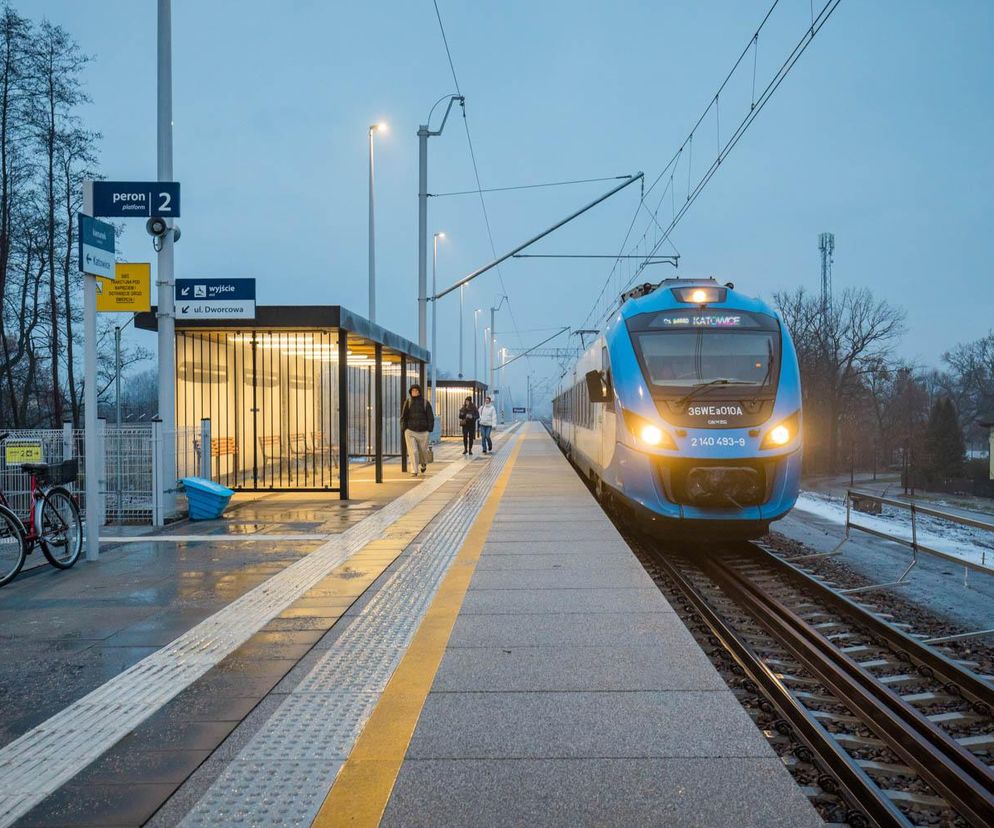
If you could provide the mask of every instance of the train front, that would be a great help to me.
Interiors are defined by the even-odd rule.
[[[793,507],[798,493],[801,465],[801,397],[797,357],[788,331],[768,306],[711,280],[673,281],[647,295],[627,302],[607,335],[617,420],[615,449],[606,478],[656,521],[682,521],[716,535],[758,536]]]

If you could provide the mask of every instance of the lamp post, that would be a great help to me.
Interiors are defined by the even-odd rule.
[[[432,277],[432,322],[431,345],[431,403],[437,414],[436,382],[437,364],[436,346],[437,342],[437,301],[435,297],[437,290],[436,278],[437,264],[437,248],[439,238],[445,238],[445,232],[435,232],[433,236]]]
[[[505,370],[504,365],[506,358],[507,351],[506,347],[501,347],[499,353],[500,358],[499,371],[499,384],[502,390],[501,397],[501,421],[506,421],[506,405],[507,389],[505,379]]]
[[[463,372],[463,330],[464,326],[463,321],[464,297],[464,292],[465,286],[460,286],[459,296],[460,300],[459,305],[459,357],[458,378],[462,379],[464,375]]]
[[[474,347],[473,370],[473,377],[474,381],[479,380],[478,361],[478,341],[479,337],[478,326],[479,316],[481,312],[481,309],[474,309]]]
[[[426,347],[426,315],[427,311],[426,280],[427,206],[428,195],[427,182],[428,138],[441,135],[450,112],[454,103],[464,104],[464,97],[458,94],[444,96],[437,101],[429,112],[427,123],[420,126],[418,131],[419,145],[419,225],[418,234],[419,256],[419,287],[418,296],[419,346]],[[434,108],[447,99],[448,105],[438,130],[430,130],[429,125]]]
[[[374,189],[374,134],[386,130],[386,124],[381,122],[369,126],[368,131],[369,157],[369,183],[368,206],[369,210],[368,223],[368,288],[369,292],[368,309],[369,320],[375,323],[375,246]]]

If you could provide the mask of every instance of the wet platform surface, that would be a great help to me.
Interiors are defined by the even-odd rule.
[[[36,550],[39,566],[29,568],[0,591],[0,748],[166,644],[255,587],[417,485],[418,481],[400,473],[399,462],[386,464],[384,484],[374,485],[372,465],[358,466],[353,473],[353,499],[343,502],[335,493],[236,493],[223,519],[193,522],[186,520],[155,530],[148,527],[104,527],[101,532],[101,558],[96,564],[82,561],[66,573],[52,569]],[[438,468],[460,456],[455,442],[440,449]]]
[[[0,598],[0,610],[17,616],[14,635],[0,640],[0,677],[18,697],[2,694],[10,726],[0,747],[0,826],[155,826],[387,824],[391,825],[574,824],[815,825],[819,821],[791,778],[543,429],[530,423],[518,431],[499,433],[496,455],[464,460],[453,445],[441,450],[427,480],[396,479],[347,505],[313,496],[241,497],[225,522],[195,527],[199,540],[111,544],[98,564],[82,566],[65,577],[34,575]],[[36,665],[11,665],[11,659],[30,660],[33,646],[45,654]],[[36,712],[30,680],[41,683],[43,707]],[[195,532],[188,524],[164,530],[181,538]],[[23,628],[33,608],[38,626]],[[238,532],[254,532],[253,541],[238,541]],[[313,540],[279,540],[299,533]]]

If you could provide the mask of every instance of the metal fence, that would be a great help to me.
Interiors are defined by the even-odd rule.
[[[172,432],[163,432],[157,423],[116,427],[100,420],[98,424],[98,480],[103,482],[100,492],[101,523],[130,524],[161,524],[179,512],[183,505],[176,482],[184,477],[198,475],[195,427],[182,427]],[[42,462],[54,464],[73,457],[79,458],[79,478],[71,487],[78,498],[80,507],[85,513],[85,452],[84,431],[67,426],[63,429],[12,430],[4,445],[41,445]],[[12,508],[23,518],[30,510],[30,479],[17,464],[7,465],[5,451],[0,451],[0,486]],[[165,480],[162,474],[162,465],[157,460],[157,446],[161,441],[163,456],[176,460],[176,480]]]
[[[919,520],[921,516],[929,517],[946,523],[994,533],[994,524],[918,503],[894,499],[860,490],[848,489],[846,496],[846,513],[845,532],[842,541],[830,552],[801,556],[793,559],[821,557],[837,554],[850,539],[852,529],[908,547],[912,550],[912,559],[896,580],[839,590],[843,595],[872,591],[879,589],[907,585],[910,573],[918,565],[919,553],[962,567],[964,575],[964,586],[968,585],[969,571],[991,574],[991,568],[983,557],[978,563],[924,544],[919,540]],[[884,506],[906,511],[910,519],[911,538],[853,521],[853,510],[869,514],[879,514]],[[936,643],[967,638],[994,633],[994,627],[968,632],[925,639],[925,643]]]
[[[62,429],[26,429],[10,430],[4,446],[28,445],[41,447],[41,463],[58,463],[65,459],[80,457],[78,480],[71,487],[74,492],[82,492],[84,483],[83,472],[83,431],[67,425]],[[29,514],[31,508],[30,493],[30,477],[21,470],[20,464],[6,464],[6,450],[0,450],[0,486],[11,508],[23,519]],[[82,510],[82,499],[79,504]]]

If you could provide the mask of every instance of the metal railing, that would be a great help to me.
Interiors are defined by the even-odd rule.
[[[848,489],[846,493],[846,516],[844,537],[831,552],[802,556],[806,558],[823,557],[837,554],[850,539],[852,530],[857,530],[881,539],[909,547],[912,551],[912,560],[896,580],[847,589],[839,590],[841,594],[852,594],[908,584],[907,578],[919,562],[919,553],[964,567],[964,586],[968,586],[968,578],[970,571],[993,575],[992,567],[966,559],[921,543],[919,536],[919,516],[926,516],[958,525],[990,532],[994,538],[994,524],[910,501],[904,501],[860,490]],[[852,521],[853,503],[869,503],[896,508],[910,513],[911,538]],[[994,628],[927,639],[926,644],[967,638],[994,632]]]

